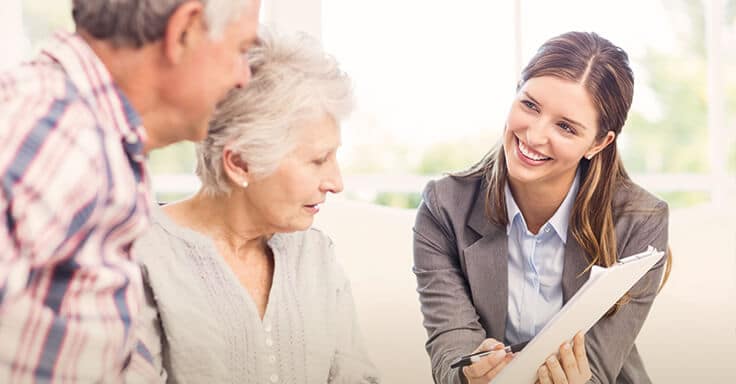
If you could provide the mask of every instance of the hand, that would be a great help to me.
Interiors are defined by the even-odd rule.
[[[586,383],[592,376],[585,349],[584,337],[583,333],[578,332],[573,339],[573,346],[571,349],[568,343],[564,343],[559,350],[559,359],[554,355],[549,357],[545,363],[538,369],[538,378],[536,383],[541,384],[579,384]]]
[[[494,339],[490,338],[483,341],[473,352],[494,351],[488,355],[483,357],[478,361],[468,366],[462,367],[462,372],[470,384],[475,384],[479,383],[486,384],[495,377],[512,358],[514,354],[505,352],[503,344]]]

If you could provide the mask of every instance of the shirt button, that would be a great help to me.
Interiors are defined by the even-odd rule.
[[[276,356],[274,355],[270,355],[268,359],[269,363],[274,364],[276,363]]]
[[[125,138],[126,142],[130,144],[134,144],[138,142],[138,135],[133,132],[131,132],[127,134],[126,133]]]
[[[271,332],[272,328],[270,324],[266,323],[268,324],[265,324],[264,329],[266,333]]]
[[[265,341],[266,345],[270,347],[273,346],[273,341],[269,336]]]
[[[270,377],[270,381],[273,383],[277,383],[279,380],[279,378],[277,374],[272,374]]]
[[[545,228],[545,232],[548,232],[546,233],[550,232],[550,227],[549,226]]]

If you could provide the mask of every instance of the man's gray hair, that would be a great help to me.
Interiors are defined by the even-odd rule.
[[[308,122],[329,115],[337,124],[353,110],[353,95],[351,80],[339,67],[335,59],[324,52],[317,41],[304,34],[281,36],[262,30],[258,44],[248,52],[252,77],[246,88],[232,90],[224,100],[220,102],[210,123],[206,139],[196,145],[197,159],[196,172],[202,182],[203,192],[212,195],[228,194],[230,190],[227,176],[224,171],[222,158],[224,150],[228,148],[238,154],[255,178],[266,176],[275,171],[281,161],[296,145],[294,133]]]
[[[72,13],[76,26],[98,39],[109,40],[118,45],[131,45],[135,47],[140,47],[147,43],[157,41],[163,37],[169,18],[180,5],[190,0],[73,0],[73,8]],[[205,19],[212,38],[219,38],[230,21],[238,17],[249,2],[253,4],[254,0],[197,0],[205,6]]]

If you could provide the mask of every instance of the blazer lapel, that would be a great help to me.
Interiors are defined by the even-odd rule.
[[[486,217],[484,206],[485,196],[481,187],[469,217],[468,226],[482,236],[478,240],[464,248],[463,255],[467,277],[475,307],[480,317],[481,322],[489,336],[504,342],[508,295],[508,249],[505,229],[494,224]]]
[[[563,292],[563,302],[567,302],[589,278],[590,270],[583,272],[587,267],[589,263],[587,256],[568,229],[567,243],[566,243],[564,259],[562,284]]]

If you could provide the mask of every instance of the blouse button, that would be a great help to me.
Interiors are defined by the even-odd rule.
[[[273,373],[270,377],[270,381],[273,383],[277,383],[279,380],[279,379],[278,375],[274,374]]]
[[[265,341],[266,345],[270,347],[273,346],[273,341],[269,336]]]

